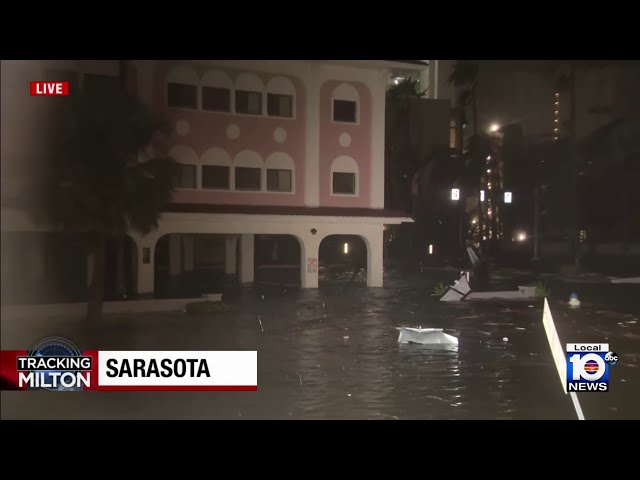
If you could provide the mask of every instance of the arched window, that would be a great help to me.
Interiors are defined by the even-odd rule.
[[[358,92],[354,86],[346,83],[342,83],[335,88],[332,94],[332,121],[340,123],[348,123],[357,124],[359,121],[359,96]]]
[[[295,105],[295,88],[291,80],[285,77],[278,76],[273,78],[268,82],[266,87],[267,95],[267,116],[276,117],[293,118],[295,115],[294,111]]]
[[[264,84],[260,77],[254,74],[246,73],[240,73],[236,79],[235,86],[235,112],[240,114],[263,115],[263,98]]]
[[[199,187],[197,171],[198,158],[195,152],[192,148],[184,146],[174,146],[169,152],[169,156],[175,159],[178,163],[180,168],[180,172],[175,181],[175,187],[182,189],[194,189]]]
[[[266,169],[267,191],[274,192],[287,192],[292,193],[294,190],[294,163],[292,158],[287,154],[283,152],[275,152],[268,157],[265,163]]]
[[[201,158],[202,167],[201,180],[202,189],[230,190],[231,182],[231,159],[229,155],[224,149],[215,147],[206,151]]]
[[[258,191],[262,191],[262,172],[264,163],[261,157],[257,152],[250,150],[244,150],[237,154],[234,160],[234,190]]]
[[[331,195],[344,195],[357,196],[359,190],[358,186],[359,178],[359,170],[357,164],[354,159],[348,156],[340,156],[335,159],[331,166]]]
[[[167,73],[167,105],[170,107],[194,109],[198,109],[198,76],[195,70],[191,68],[183,66],[176,66]]]
[[[233,83],[230,77],[224,72],[217,70],[210,70],[202,77],[202,109],[208,111],[227,112],[231,112],[231,93],[233,89]]]

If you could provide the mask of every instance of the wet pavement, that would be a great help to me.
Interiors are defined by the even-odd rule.
[[[19,327],[2,319],[2,349],[24,349],[46,335],[65,336],[84,349],[141,350],[258,350],[258,392],[2,392],[2,418],[252,419],[575,419],[572,403],[564,393],[552,359],[541,320],[542,301],[495,304],[477,303],[446,304],[429,295],[438,281],[451,282],[456,272],[390,273],[386,274],[385,288],[366,288],[361,284],[362,274],[336,274],[318,290],[258,286],[244,292],[240,309],[233,313],[192,316],[182,313],[167,313],[106,316],[98,328],[70,319],[33,320],[28,327]],[[621,359],[611,370],[610,392],[579,394],[586,419],[640,419],[640,288],[636,285],[572,285],[560,282],[551,285],[550,304],[562,342],[608,342]],[[443,327],[446,332],[459,337],[458,349],[431,348],[423,345],[398,345],[396,326]],[[512,288],[528,279],[508,275],[495,278],[493,288]],[[582,307],[570,310],[566,303],[572,290],[580,293]]]

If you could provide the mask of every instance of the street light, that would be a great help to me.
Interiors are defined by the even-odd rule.
[[[489,130],[490,133],[494,133],[500,130],[500,125],[496,123],[494,123],[490,125]]]
[[[460,190],[457,188],[452,188],[451,191],[451,200],[458,201],[460,197]]]

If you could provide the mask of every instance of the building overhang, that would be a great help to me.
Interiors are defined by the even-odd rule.
[[[164,209],[163,220],[194,220],[198,218],[225,221],[297,223],[322,222],[332,223],[387,224],[398,224],[415,222],[406,213],[387,209],[327,207],[284,206],[246,205],[173,203]]]

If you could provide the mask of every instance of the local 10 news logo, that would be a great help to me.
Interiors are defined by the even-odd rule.
[[[567,392],[607,392],[609,389],[609,380],[610,368],[618,363],[618,355],[609,349],[609,344],[603,343],[569,343],[566,348],[567,360]]]

